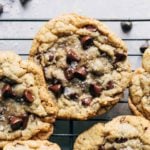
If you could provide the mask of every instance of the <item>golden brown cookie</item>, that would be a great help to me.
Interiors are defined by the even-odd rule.
[[[74,146],[74,150],[149,150],[150,148],[150,122],[144,118],[143,117],[131,116],[120,116],[105,124],[103,124],[99,123],[95,125],[88,130],[80,134],[76,140]]]
[[[122,97],[123,93],[125,89],[128,85],[130,78],[130,66],[127,59],[127,50],[122,40],[117,37],[102,23],[96,20],[74,14],[67,14],[51,20],[42,27],[35,37],[32,46],[30,53],[30,59],[32,60],[41,66],[43,70],[47,84],[51,98],[57,102],[59,109],[58,118],[77,119],[85,120],[86,119],[104,113],[114,106]]]
[[[50,135],[53,131],[53,123],[56,117],[58,109],[54,101],[52,101],[48,93],[43,75],[42,71],[37,65],[30,61],[26,61],[22,60],[19,56],[12,52],[7,52],[1,51],[0,54],[0,146],[2,146],[5,142],[19,139],[20,140],[26,140],[31,139],[37,137],[40,139],[47,139],[47,135]]]
[[[49,142],[50,141],[42,140],[44,141],[39,140],[35,141],[33,140],[30,140],[26,141],[15,141],[11,143],[6,144],[3,149],[4,150],[61,150],[59,146],[57,144]]]
[[[136,115],[142,116],[150,120],[150,48],[148,48],[145,52],[143,56],[143,62],[142,60],[143,68],[136,69],[132,76],[131,83],[131,85],[129,89],[130,96],[129,99],[129,105],[131,109],[134,113]]]

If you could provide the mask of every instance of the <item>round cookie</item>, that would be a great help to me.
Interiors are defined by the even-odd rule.
[[[47,90],[43,74],[41,70],[37,65],[30,61],[26,61],[22,60],[19,56],[12,52],[6,52],[0,51],[0,147],[9,141],[18,140],[16,139],[22,140],[26,140],[31,139],[37,137],[40,139],[47,139],[48,135],[52,134],[53,130],[53,123],[55,120],[58,110],[58,109],[54,101],[52,101]]]
[[[45,140],[41,141],[42,140],[33,141],[35,140],[29,140],[27,141],[15,141],[11,143],[8,143],[8,144],[4,146],[3,150],[61,150],[59,146],[57,144],[53,143],[50,142]]]
[[[148,48],[145,52],[143,56],[143,60],[142,61],[143,68],[136,69],[132,76],[131,83],[129,90],[130,95],[129,100],[129,105],[134,114],[137,115],[142,116],[150,120],[150,48]]]
[[[107,29],[104,24],[96,20],[74,14],[67,14],[69,15],[64,15],[50,21],[43,26],[37,34],[34,39],[30,53],[30,59],[32,60],[41,66],[43,70],[51,98],[57,102],[59,109],[58,118],[73,119],[79,119],[84,120],[91,117],[105,113],[107,111],[115,105],[122,97],[123,93],[125,89],[128,85],[130,78],[130,66],[127,60],[127,50],[123,42]]]
[[[74,150],[123,150],[149,150],[150,148],[150,122],[144,118],[143,117],[131,116],[120,116],[105,124],[103,124],[99,123],[95,125],[88,130],[80,134],[76,140],[74,146]]]

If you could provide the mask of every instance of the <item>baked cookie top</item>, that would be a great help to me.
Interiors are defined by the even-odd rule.
[[[34,60],[38,64],[40,64],[44,72],[45,77],[50,94],[52,98],[57,102],[59,109],[58,118],[86,119],[105,112],[118,102],[122,95],[124,90],[127,86],[129,82],[130,78],[130,66],[127,60],[127,50],[122,40],[117,37],[102,23],[96,20],[74,14],[67,14],[69,15],[64,15],[50,21],[43,26],[37,34],[34,39],[30,53],[30,59]]]
[[[120,116],[105,124],[103,124],[99,123],[95,125],[88,130],[80,134],[76,140],[74,146],[74,150],[123,150],[149,150],[150,148],[150,122],[144,118],[143,117],[131,116]]]
[[[29,141],[15,141],[11,143],[9,143],[5,146],[4,146],[3,150],[61,150],[59,146],[57,144],[49,142],[50,141],[42,140],[44,141],[40,140],[35,140],[37,141],[31,140],[27,140]]]
[[[131,85],[129,89],[130,92],[129,105],[132,111],[137,115],[143,116],[148,119],[150,120],[150,48],[148,48],[145,52],[143,56],[143,58],[142,62],[143,68],[136,69],[132,76],[131,83]]]
[[[30,61],[26,61],[22,60],[19,56],[12,52],[6,52],[0,51],[0,147],[3,142],[8,141],[19,139],[23,139],[24,140],[32,138],[37,137],[41,134],[41,137],[46,137],[47,132],[52,133],[53,128],[52,124],[55,120],[57,113],[58,108],[57,108],[55,103],[51,99],[48,93],[43,75],[42,71],[37,65]]]

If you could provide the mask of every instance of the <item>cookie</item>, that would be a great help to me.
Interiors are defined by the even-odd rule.
[[[59,17],[50,21],[43,26],[37,34],[34,39],[30,52],[30,56],[29,58],[41,66],[43,70],[51,98],[57,102],[59,109],[58,118],[73,119],[79,119],[83,120],[102,114],[107,111],[119,101],[122,97],[123,93],[125,89],[128,85],[130,78],[130,66],[127,59],[127,50],[124,43],[112,33],[100,22],[96,20],[74,14],[68,14]]]
[[[44,141],[39,140],[35,141],[33,140],[29,140],[27,141],[15,141],[11,143],[9,143],[5,146],[4,146],[3,150],[61,150],[59,146],[57,144],[49,142],[50,141],[42,140]]]
[[[12,52],[5,52],[1,51],[0,54],[0,146],[2,146],[5,142],[19,139],[20,140],[26,140],[31,139],[37,137],[40,139],[47,139],[48,135],[52,134],[53,130],[53,123],[56,117],[58,109],[56,105],[49,95],[44,78],[43,74],[41,70],[37,65],[30,61],[21,60],[20,56],[19,56]]]
[[[150,122],[144,118],[143,117],[135,116],[120,116],[105,124],[103,124],[99,123],[95,125],[88,130],[80,134],[76,140],[74,146],[74,150],[123,150],[149,150],[150,148]]]
[[[150,48],[148,48],[145,52],[143,56],[143,60],[142,61],[143,67],[136,70],[135,71],[132,76],[131,83],[131,85],[129,89],[130,96],[129,99],[129,105],[134,114],[137,115],[142,116],[150,120]]]

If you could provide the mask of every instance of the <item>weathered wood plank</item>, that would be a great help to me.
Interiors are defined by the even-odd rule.
[[[19,21],[16,22],[12,21],[14,22],[1,21],[0,24],[0,39],[16,39],[14,38],[20,39],[18,38],[25,39],[32,39],[35,35],[39,29],[45,22],[46,21],[39,21],[35,22],[31,21],[23,22]],[[133,22],[133,29],[128,33],[123,33],[120,24],[120,22],[115,22],[113,21],[109,22],[105,22],[103,21],[109,28],[121,38],[124,39],[150,39],[150,20],[148,23],[147,21],[139,22],[140,21]]]
[[[25,8],[21,7],[19,0],[18,1],[10,2],[12,1],[1,0],[1,3],[5,5],[5,12],[7,12],[2,15],[2,19],[10,18],[21,19],[27,18],[32,19],[48,19],[63,13],[76,12],[80,14],[90,16],[95,18],[116,19],[148,19],[150,18],[149,7],[150,1],[146,0],[122,0],[118,1],[114,0],[83,0],[85,1],[79,0],[70,1],[68,0],[39,0],[32,0],[27,4]]]
[[[12,50],[19,54],[26,54],[28,53],[32,43],[32,40],[0,40],[0,50]],[[141,45],[145,43],[145,40],[139,40],[141,41],[133,40],[124,40],[124,41],[126,44],[128,48],[128,54],[131,55],[135,55],[133,54],[140,55],[141,55],[141,53],[139,49]]]

